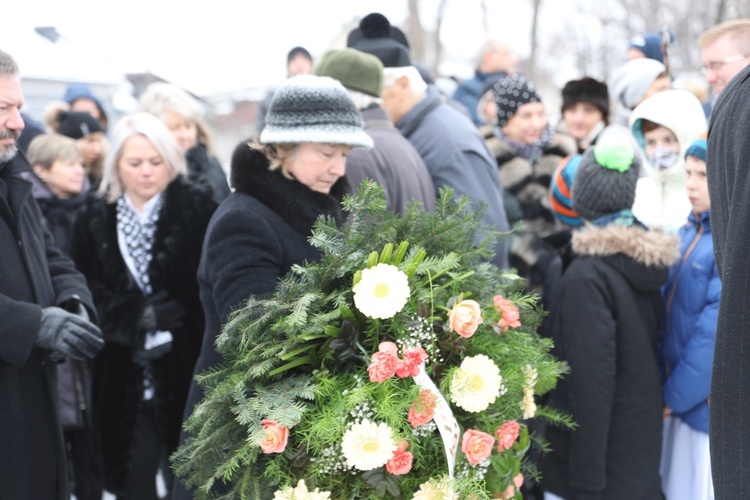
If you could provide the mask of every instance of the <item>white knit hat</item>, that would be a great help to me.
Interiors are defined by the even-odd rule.
[[[635,108],[643,98],[647,90],[660,74],[666,71],[666,66],[662,63],[653,59],[641,58],[628,61],[614,71],[609,84],[611,95],[617,99],[625,106],[629,109]]]
[[[304,143],[309,142],[339,144],[364,147],[373,147],[373,141],[364,131],[361,115],[345,89],[339,82],[329,77],[321,77],[310,75],[299,75],[286,80],[275,92],[266,117],[266,125],[260,136],[260,142],[265,144],[292,143]]]

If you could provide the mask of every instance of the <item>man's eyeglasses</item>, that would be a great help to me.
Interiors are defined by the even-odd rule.
[[[716,72],[720,70],[724,65],[739,61],[746,59],[750,57],[750,55],[746,54],[740,54],[725,59],[721,61],[717,61],[711,62],[706,65],[702,66],[702,71],[704,74],[709,71]]]

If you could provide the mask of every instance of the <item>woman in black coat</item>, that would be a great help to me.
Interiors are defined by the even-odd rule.
[[[106,344],[96,361],[94,375],[94,419],[102,446],[105,488],[119,496],[130,498],[156,498],[155,477],[159,466],[171,486],[165,459],[177,446],[185,401],[202,340],[204,318],[198,295],[196,276],[205,229],[216,206],[207,193],[184,178],[185,158],[164,124],[151,115],[141,113],[123,119],[114,130],[112,155],[108,158],[99,194],[105,198],[91,198],[76,223],[71,253],[78,267],[86,277],[95,300]]]
[[[242,142],[235,149],[232,160],[232,183],[235,190],[220,206],[209,225],[198,275],[201,299],[206,315],[206,327],[201,354],[195,369],[197,375],[223,361],[215,349],[215,340],[232,311],[242,306],[250,296],[274,292],[280,278],[289,272],[293,265],[318,259],[320,254],[308,242],[315,220],[322,215],[341,221],[340,201],[349,188],[345,176],[345,156],[353,146],[372,147],[372,139],[363,131],[360,114],[341,84],[331,78],[306,75],[288,79],[275,93],[259,143]],[[194,382],[185,411],[186,419],[203,396],[202,389]],[[177,485],[174,498],[193,498],[190,494]]]

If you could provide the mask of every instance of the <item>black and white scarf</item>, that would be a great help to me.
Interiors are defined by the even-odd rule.
[[[116,207],[117,215],[117,229],[124,237],[127,251],[135,268],[135,278],[145,296],[151,295],[153,291],[148,272],[149,265],[152,258],[152,251],[159,214],[163,201],[163,197],[159,197],[145,221],[141,223],[141,217],[125,199],[124,195],[118,199]]]

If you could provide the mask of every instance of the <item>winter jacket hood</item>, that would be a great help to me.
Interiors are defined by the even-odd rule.
[[[680,146],[680,151],[677,163],[670,169],[662,171],[656,171],[647,159],[644,168],[647,175],[660,182],[677,182],[684,183],[686,175],[684,169],[684,161],[685,153],[692,141],[707,130],[707,125],[704,113],[699,100],[690,92],[683,90],[670,90],[655,94],[635,108],[630,118],[630,127],[640,147],[645,151],[645,142],[641,124],[644,119],[661,125],[671,130],[676,136]]]
[[[634,110],[630,120],[631,128],[645,160],[642,167],[643,177],[638,180],[633,211],[637,218],[650,227],[657,227],[676,233],[684,223],[686,214],[691,210],[685,185],[686,173],[684,166],[685,152],[693,140],[706,130],[706,121],[699,101],[689,92],[682,90],[672,90],[658,93],[645,101]],[[680,152],[676,162],[671,168],[660,171],[656,170],[645,155],[645,146],[641,123],[645,119],[669,128],[675,134],[680,146]]]
[[[612,224],[602,227],[590,225],[573,233],[572,246],[576,255],[585,255],[602,257],[605,262],[622,274],[630,286],[642,293],[652,292],[659,289],[667,277],[668,269],[679,257],[677,249],[677,236],[658,231],[652,231],[636,226],[627,227]]]

